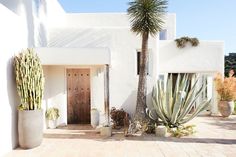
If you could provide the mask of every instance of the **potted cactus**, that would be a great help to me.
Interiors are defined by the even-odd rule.
[[[57,126],[57,119],[58,119],[60,115],[59,114],[59,109],[54,107],[51,108],[50,108],[46,111],[45,115],[47,120],[48,120],[48,127],[51,129],[55,129]]]
[[[20,98],[20,102],[18,116],[18,123],[19,143],[20,147],[26,149],[33,148],[40,145],[42,141],[43,135],[43,112],[41,107],[44,87],[44,82],[43,71],[42,66],[38,57],[36,53],[34,53],[33,49],[28,49],[23,51],[14,57],[14,62],[16,82],[16,86],[18,94]]]

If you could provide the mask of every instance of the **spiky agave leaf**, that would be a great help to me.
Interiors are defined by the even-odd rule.
[[[171,75],[166,84],[166,91],[164,91],[164,87],[160,86],[160,81],[158,81],[157,85],[154,86],[153,93],[152,92],[153,108],[155,109],[156,113],[165,125],[167,125],[170,127],[178,127],[178,126],[187,122],[192,119],[196,116],[201,112],[207,108],[211,100],[205,100],[198,105],[193,113],[189,114],[196,101],[205,89],[207,85],[203,84],[202,86],[198,91],[197,88],[198,79],[195,81],[192,87],[190,87],[190,78],[189,74],[184,75],[181,79],[181,77],[179,73],[175,86],[175,90],[173,91],[171,87],[172,85],[172,77]]]

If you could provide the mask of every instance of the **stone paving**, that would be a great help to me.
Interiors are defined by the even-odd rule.
[[[64,135],[60,131],[60,129],[56,130],[55,136],[50,136],[50,131],[46,132],[42,145],[36,148],[29,150],[16,149],[6,155],[6,157],[201,157],[236,157],[236,116],[231,116],[230,118],[212,117],[202,117],[194,118],[194,120],[189,123],[197,125],[196,129],[197,133],[191,136],[180,138],[167,137],[163,138],[156,137],[153,135],[148,135],[136,137],[123,137],[122,133],[117,133],[110,138],[101,138],[98,133],[94,132],[78,131],[72,129],[68,136]]]

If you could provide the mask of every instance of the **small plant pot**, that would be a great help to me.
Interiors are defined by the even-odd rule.
[[[48,127],[51,129],[55,129],[57,126],[57,120],[48,120]]]
[[[219,111],[223,117],[228,117],[233,113],[234,109],[234,102],[232,101],[227,102],[229,101],[220,101],[218,105]]]
[[[100,132],[101,136],[108,137],[110,137],[112,134],[112,127],[110,126],[103,126],[102,128],[101,126]]]
[[[165,137],[167,132],[167,128],[164,126],[156,126],[155,131],[156,136],[161,137]]]

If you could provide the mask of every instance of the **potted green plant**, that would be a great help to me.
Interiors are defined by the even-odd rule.
[[[18,116],[18,123],[19,143],[20,147],[25,149],[32,148],[40,145],[42,141],[43,137],[43,111],[41,107],[44,87],[44,82],[43,71],[42,66],[38,57],[36,53],[34,53],[33,49],[28,49],[23,51],[14,57],[14,63],[16,82],[16,86],[18,94],[20,98],[20,102]]]
[[[57,120],[60,116],[59,113],[59,109],[54,107],[47,109],[45,114],[46,118],[48,121],[48,127],[51,129],[55,129],[57,126]]]
[[[220,97],[220,100],[218,104],[218,108],[220,112],[223,117],[228,117],[233,113],[234,109],[234,101],[236,98],[236,78],[233,77],[223,78],[223,76],[219,74],[218,73],[214,80],[216,85],[216,89]]]

